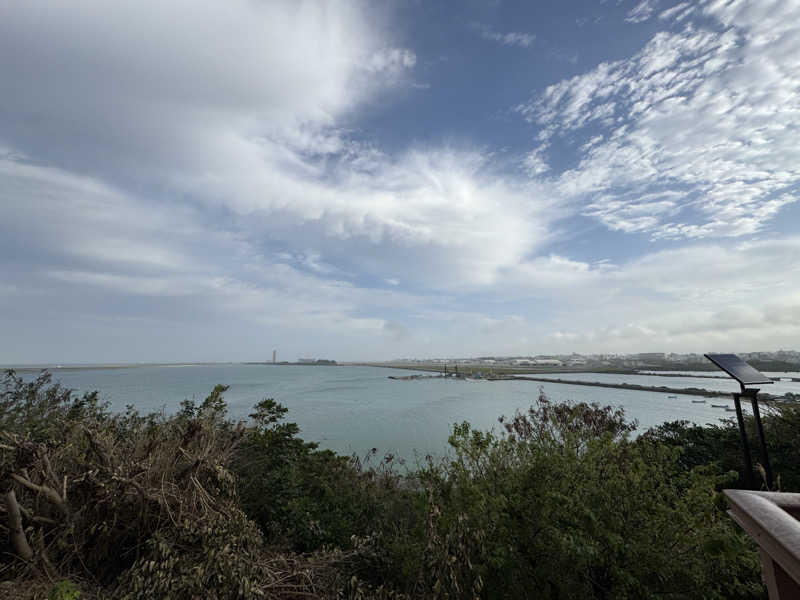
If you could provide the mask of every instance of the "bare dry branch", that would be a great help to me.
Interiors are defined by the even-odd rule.
[[[8,515],[8,520],[10,540],[12,547],[17,555],[24,560],[28,561],[33,558],[33,552],[29,544],[22,526],[22,521],[20,509],[14,490],[12,489],[5,494],[5,502]]]
[[[66,504],[58,493],[48,486],[35,484],[28,478],[13,473],[9,476],[19,484],[31,490],[42,494],[46,497],[66,516],[69,514],[69,510]]]
[[[44,465],[44,471],[46,478],[49,477],[51,484],[55,486],[59,486],[60,482],[59,478],[56,476],[46,451],[42,450],[40,453],[41,458]]]

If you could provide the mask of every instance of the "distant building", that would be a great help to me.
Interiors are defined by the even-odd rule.
[[[319,365],[335,365],[338,363],[334,360],[328,359],[306,358],[298,358],[297,362],[298,364]]]
[[[272,359],[272,363],[275,364],[277,363],[277,351],[275,350],[273,350]]]
[[[561,366],[564,364],[561,360],[553,358],[537,358],[533,360],[534,365],[549,366]]]

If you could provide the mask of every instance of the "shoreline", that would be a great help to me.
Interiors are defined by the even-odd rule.
[[[528,381],[544,383],[548,383],[617,389],[674,395],[687,395],[708,398],[732,398],[732,392],[716,390],[709,390],[702,388],[673,388],[665,386],[650,386],[626,383],[610,383],[573,380],[558,378],[536,377],[517,375],[500,375],[502,376],[480,378],[487,382],[505,381]],[[469,379],[466,377],[446,376],[442,374],[432,375],[391,376],[387,378],[398,381],[411,381],[423,379],[450,379],[454,380]],[[779,401],[782,397],[761,391],[759,395],[759,401],[766,402]]]
[[[474,364],[458,365],[461,370],[448,369],[447,374],[471,375],[476,372],[481,373],[490,372],[489,380],[494,375],[496,380],[510,379],[517,375],[578,374],[606,374],[677,378],[689,378],[733,380],[726,375],[689,374],[646,372],[634,369],[592,368],[558,367],[524,367],[494,366]],[[412,365],[393,363],[346,363],[340,366],[361,366],[441,373],[443,373],[443,366],[435,365]],[[781,381],[787,379],[793,382],[799,382],[800,378],[772,376],[773,381]],[[643,386],[647,387],[658,387],[656,386]]]
[[[637,384],[593,382],[560,379],[518,376],[505,378],[502,380],[523,380],[539,382],[609,388],[636,391],[645,391],[655,393],[660,393],[680,395],[690,395],[706,397],[724,397],[731,398],[733,393],[715,390],[709,390],[698,388],[672,388],[664,386],[646,386]],[[764,393],[759,393],[759,400],[766,401],[774,399],[772,395]]]
[[[554,374],[569,373],[597,373],[627,375],[636,375],[662,377],[692,377],[710,379],[725,379],[729,377],[703,374],[693,375],[670,373],[644,373],[640,370],[632,369],[609,368],[597,367],[598,368],[559,366],[518,367],[502,365],[498,366],[478,364],[460,364],[455,371],[453,365],[448,365],[447,374],[456,372],[465,374],[476,372],[485,373],[490,372],[496,375]],[[444,365],[434,365],[428,364],[414,365],[399,363],[345,363],[341,366],[360,366],[443,373]]]

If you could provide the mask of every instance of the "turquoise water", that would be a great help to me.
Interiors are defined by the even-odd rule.
[[[99,390],[114,410],[124,410],[129,403],[142,412],[156,411],[175,412],[183,399],[202,400],[217,383],[231,386],[226,394],[231,418],[246,419],[254,404],[268,396],[290,408],[289,418],[300,426],[304,438],[341,453],[364,454],[374,447],[381,453],[390,452],[413,462],[416,455],[444,453],[451,424],[465,420],[480,428],[498,427],[497,418],[527,408],[536,399],[540,385],[551,399],[594,402],[623,407],[630,418],[638,419],[643,429],[669,420],[686,419],[700,424],[715,423],[721,418],[730,418],[733,413],[711,407],[711,403],[732,405],[726,398],[710,399],[703,403],[692,403],[697,397],[685,395],[670,398],[661,393],[518,381],[470,381],[434,379],[399,381],[387,379],[389,375],[405,375],[411,372],[369,367],[331,367],[222,364],[218,365],[142,367],[98,370],[53,370],[54,378],[66,386],[79,391]],[[718,388],[713,379],[654,378],[655,385]],[[580,379],[628,381],[632,377],[617,375],[582,374]],[[575,374],[562,375],[577,378]]]

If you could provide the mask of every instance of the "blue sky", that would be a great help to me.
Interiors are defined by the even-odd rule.
[[[0,226],[0,363],[241,360],[318,356],[345,360],[536,353],[747,350],[797,347],[800,331],[800,4],[793,0],[542,2],[140,2],[127,4],[87,1],[3,4],[0,12],[0,200],[4,212]]]

